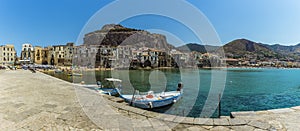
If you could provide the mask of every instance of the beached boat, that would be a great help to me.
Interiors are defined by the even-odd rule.
[[[63,71],[59,69],[55,69],[54,72],[57,73],[63,73]]]
[[[78,73],[69,73],[68,76],[82,76],[84,74]]]
[[[99,80],[97,83],[98,84],[84,84],[84,82],[80,84],[75,84],[73,85],[78,86],[88,88],[96,91],[102,94],[108,94],[106,95],[116,96],[118,95],[118,91],[117,91],[115,86],[113,85],[118,84],[119,84],[118,88],[121,88],[120,82],[121,84],[122,80],[113,78],[105,78],[105,80],[107,84],[103,85]]]
[[[124,99],[125,101],[126,102],[133,106],[145,109],[149,109],[163,107],[175,103],[182,98],[183,91],[182,86],[183,86],[180,82],[178,85],[177,91],[171,91],[167,92],[155,93],[152,91],[146,92],[148,93],[144,95],[136,94],[136,92],[132,95],[125,95],[121,94],[119,90],[118,91],[120,95],[120,97]]]
[[[122,98],[131,105],[137,107],[145,109],[157,108],[169,105],[177,102],[182,96],[182,92],[180,91],[174,91],[158,93],[154,93],[150,91],[149,91],[147,95],[120,95],[121,99]]]
[[[102,94],[106,94],[108,95],[115,96],[119,95],[119,93],[117,89],[117,88],[121,88],[121,84],[122,80],[114,78],[106,78],[103,80],[107,81],[105,82],[109,84],[105,85],[101,85],[103,84],[99,81],[97,82],[98,88],[97,87],[96,91]],[[118,87],[115,86],[117,83]]]
[[[36,73],[36,70],[33,68],[29,68],[29,69],[32,73]]]

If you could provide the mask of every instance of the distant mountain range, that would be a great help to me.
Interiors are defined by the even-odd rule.
[[[265,44],[266,47],[280,54],[296,59],[299,59],[300,57],[300,44],[299,44],[292,46],[286,46],[277,44],[273,45],[269,45]]]
[[[165,35],[151,33],[147,31],[135,29],[124,27],[122,25],[112,24],[107,24],[102,27],[102,29],[86,34],[84,38],[84,45],[109,45],[113,46],[126,45],[131,45],[137,47],[147,47],[167,50],[176,49],[183,52],[187,52],[194,51],[202,53],[211,52],[217,52],[222,49],[220,46],[207,45],[203,45],[195,43],[189,43],[183,46],[177,47],[177,48],[167,42]],[[273,45],[267,44],[259,43],[245,39],[238,39],[230,42],[222,46],[224,50],[225,55],[229,58],[239,58],[262,59],[270,59],[274,58],[279,59],[293,59],[300,60],[300,44],[292,46],[286,46],[278,44]]]
[[[299,59],[300,57],[300,44],[292,46],[286,46],[277,44],[273,45],[259,43],[255,42],[245,39],[238,39],[230,42],[222,46],[226,56],[230,58],[250,58],[248,57],[263,59],[269,58],[268,59],[272,58],[283,59],[288,59],[292,58],[295,59]],[[194,43],[190,43],[183,46],[177,47],[177,49],[184,52],[189,51],[195,51],[203,53],[210,52],[215,52],[221,49],[223,49],[219,46],[203,45]]]

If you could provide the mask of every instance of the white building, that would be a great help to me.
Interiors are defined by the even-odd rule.
[[[21,57],[20,59],[21,63],[30,63],[30,64],[34,63],[34,49],[32,45],[28,43],[26,43],[22,45]]]

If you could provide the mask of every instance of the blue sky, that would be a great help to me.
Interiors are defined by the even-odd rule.
[[[0,45],[11,43],[15,45],[19,55],[22,43],[30,43],[34,45],[44,46],[60,44],[64,44],[68,42],[75,42],[80,32],[88,20],[99,10],[112,1],[110,0],[32,0],[0,0]],[[224,1],[210,0],[187,0],[193,5],[201,11],[202,11],[214,27],[220,38],[223,44],[235,39],[242,38],[246,38],[258,42],[273,44],[294,45],[300,43],[300,7],[300,1],[296,0],[283,1],[277,0],[228,0]],[[190,31],[179,23],[173,20],[159,16],[151,15],[146,16],[139,16],[124,20],[121,24],[128,27],[153,30],[158,29],[171,33],[180,38],[182,42],[186,43],[191,42],[201,42]],[[169,42],[177,46],[182,44],[168,38]],[[127,6],[129,9],[134,7]]]

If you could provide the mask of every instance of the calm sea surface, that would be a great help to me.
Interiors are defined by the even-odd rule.
[[[177,115],[182,115],[196,117],[215,117],[219,114],[216,109],[219,93],[224,92],[221,101],[221,115],[230,115],[230,112],[237,111],[251,111],[281,108],[296,106],[300,105],[300,69],[251,69],[233,68],[228,70],[222,69],[207,70],[189,69],[184,69],[178,70],[174,69],[158,70],[135,70],[95,71],[84,71],[82,77],[69,77],[65,74],[58,74],[50,73],[50,75],[72,82],[78,83],[84,81],[88,84],[94,84],[98,81],[102,81],[105,86],[104,78],[111,77],[122,79],[122,93],[127,94],[132,94],[134,89],[144,92],[151,90],[158,92],[176,90],[178,82],[183,82],[184,86],[184,94],[182,99],[171,106],[165,107],[161,109],[156,109],[154,111]]]

